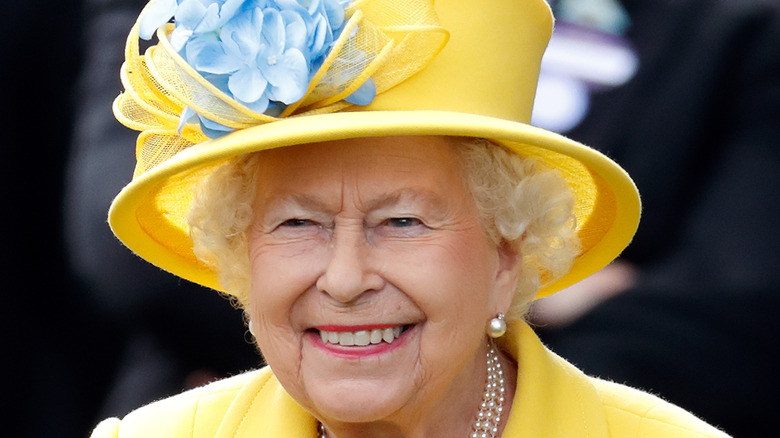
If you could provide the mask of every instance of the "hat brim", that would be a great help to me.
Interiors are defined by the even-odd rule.
[[[632,181],[622,168],[600,152],[558,134],[523,123],[466,113],[422,110],[418,111],[390,111],[350,112],[294,117],[234,132],[226,136],[189,147],[137,177],[122,190],[112,203],[109,213],[109,223],[116,236],[139,256],[163,269],[183,278],[217,290],[222,290],[215,273],[199,261],[193,253],[186,222],[186,217],[196,185],[217,166],[233,157],[259,151],[295,145],[353,138],[404,135],[442,135],[486,138],[495,141],[520,154],[537,158],[549,167],[559,169],[574,193],[578,232],[583,249],[568,273],[543,285],[535,297],[542,297],[571,285],[599,270],[615,259],[630,242],[637,228],[641,210],[638,192]]]

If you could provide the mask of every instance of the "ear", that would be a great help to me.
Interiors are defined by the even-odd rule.
[[[494,286],[494,304],[496,313],[506,313],[512,303],[518,284],[520,278],[522,257],[509,243],[504,241],[497,246],[498,256],[498,266]]]

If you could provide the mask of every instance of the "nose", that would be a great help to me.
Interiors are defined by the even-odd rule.
[[[356,229],[350,230],[336,229],[332,238],[327,265],[315,284],[318,289],[326,293],[336,300],[343,303],[349,303],[361,296],[364,292],[381,290],[384,284],[383,278],[372,266],[372,254],[373,249],[367,241],[364,232]]]

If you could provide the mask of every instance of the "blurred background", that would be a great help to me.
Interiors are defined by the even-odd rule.
[[[551,0],[559,21],[544,60],[533,122],[600,149],[627,169],[642,193],[644,213],[636,239],[620,259],[582,283],[535,304],[530,318],[546,344],[587,372],[660,394],[738,437],[772,436],[767,420],[779,410],[776,346],[780,330],[777,315],[780,278],[780,233],[774,228],[780,213],[780,0]],[[136,133],[119,125],[111,115],[110,104],[122,88],[118,76],[126,36],[145,0],[28,0],[2,2],[2,83],[9,94],[2,106],[7,153],[0,161],[7,248],[2,257],[6,278],[2,320],[9,346],[6,399],[13,437],[85,437],[100,418],[123,415],[136,406],[258,365],[261,358],[249,342],[241,315],[221,296],[168,275],[135,257],[112,236],[105,219],[110,201],[131,178]]]

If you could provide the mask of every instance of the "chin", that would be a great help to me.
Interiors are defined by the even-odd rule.
[[[339,383],[332,382],[325,387],[309,391],[309,401],[313,406],[314,410],[319,413],[325,418],[347,423],[366,423],[387,420],[391,418],[407,405],[412,395],[412,386],[405,382],[409,388],[402,388],[389,382],[376,382],[354,381]]]

